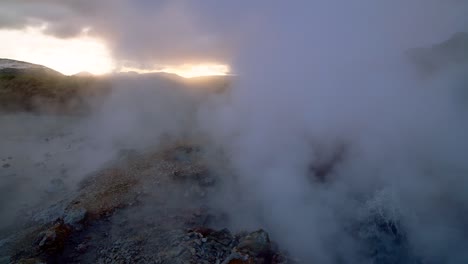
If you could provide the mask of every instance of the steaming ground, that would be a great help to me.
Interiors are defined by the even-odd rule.
[[[190,89],[152,78],[116,78],[111,94],[87,116],[11,113],[1,115],[1,194],[1,253],[5,262],[37,261],[77,263],[156,263],[161,262],[176,263],[229,261],[247,256],[257,263],[287,263],[317,261],[321,263],[462,263],[468,257],[463,249],[466,244],[466,166],[464,152],[467,142],[463,140],[467,128],[464,119],[465,103],[458,94],[463,94],[464,77],[456,72],[443,72],[433,78],[412,82],[406,98],[400,98],[401,89],[385,92],[386,86],[371,97],[369,90],[365,93],[377,106],[379,119],[352,104],[347,106],[356,116],[351,124],[338,122],[339,113],[327,104],[315,105],[336,123],[308,128],[294,120],[281,119],[281,110],[272,122],[258,111],[237,121],[229,112],[236,102],[236,89],[215,93]],[[280,252],[264,232],[246,234],[262,227],[279,246]],[[454,82],[452,86],[443,86],[448,78]],[[393,109],[396,103],[388,98],[398,100],[399,109]]]
[[[371,52],[357,56],[360,46],[347,46],[352,57],[339,57],[341,47],[319,46],[313,54],[328,57],[319,65],[302,51],[304,47],[290,49],[291,43],[301,43],[293,30],[300,21],[294,21],[277,34],[291,41],[275,42],[277,32],[264,32],[250,51],[267,61],[252,61],[248,53],[238,59],[243,71],[227,90],[196,89],[152,76],[118,76],[113,80],[111,93],[86,116],[53,116],[26,114],[2,114],[1,146],[2,228],[1,253],[5,262],[10,262],[125,263],[240,263],[465,263],[467,259],[468,184],[466,150],[468,146],[466,56],[467,43],[464,32],[426,49],[390,56],[383,52]],[[385,35],[374,33],[383,38],[374,51],[382,51],[398,45]],[[316,69],[310,75],[306,67],[297,70],[296,64]],[[355,39],[356,43],[367,44],[361,39]],[[289,50],[277,54],[271,50]]]
[[[0,117],[2,128],[0,133],[2,147],[0,153],[2,168],[0,172],[2,186],[1,212],[2,218],[1,227],[4,228],[13,222],[17,213],[22,210],[27,210],[42,202],[53,202],[49,200],[60,193],[62,195],[74,186],[85,173],[79,165],[80,155],[83,150],[83,142],[85,138],[77,134],[72,125],[80,120],[74,117],[45,116],[23,113],[25,114],[7,114]]]
[[[213,263],[248,258],[257,263],[317,262],[323,263],[463,263],[468,257],[465,252],[467,211],[466,181],[466,123],[465,78],[461,71],[444,70],[428,76],[409,64],[387,67],[376,80],[360,79],[363,88],[347,92],[335,87],[355,79],[345,74],[343,79],[321,80],[330,90],[314,90],[342,105],[339,111],[327,102],[316,100],[310,109],[304,107],[296,97],[277,97],[281,90],[269,90],[261,99],[243,96],[242,80],[233,82],[232,89],[216,93],[211,90],[195,90],[153,77],[116,77],[110,95],[88,115],[54,115],[23,113],[10,113],[1,115],[1,246],[2,260],[6,262],[37,261],[77,263],[126,263],[130,262]],[[382,78],[393,82],[391,87],[381,82]],[[355,102],[354,93],[358,93],[360,105]],[[335,96],[336,90],[347,97]]]
[[[6,263],[43,262],[58,263],[160,263],[211,263],[241,259],[257,262],[265,260],[279,262],[287,258],[271,244],[267,233],[258,225],[252,228],[224,229],[231,226],[227,213],[217,201],[222,195],[224,183],[232,180],[224,159],[198,130],[196,124],[196,113],[202,104],[217,93],[219,82],[196,89],[205,81],[193,80],[195,84],[186,85],[156,76],[121,76],[114,79],[112,91],[89,115],[51,115],[32,113],[10,113],[1,115],[2,130],[1,135],[2,150],[1,184],[2,188],[0,260]]]

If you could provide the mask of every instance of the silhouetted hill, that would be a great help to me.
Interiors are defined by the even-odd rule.
[[[468,33],[464,32],[460,32],[455,34],[449,39],[443,42],[427,48],[423,48],[411,49],[408,53],[412,61],[425,73],[430,74],[448,67],[454,67],[462,65],[468,65]]]
[[[228,87],[233,77],[225,76],[210,76],[190,78],[183,78],[177,75],[168,73],[150,73],[146,74],[128,73],[120,73],[103,76],[97,76],[84,72],[71,76],[67,76],[44,66],[30,63],[6,59],[0,59],[0,111],[20,111],[37,112],[58,113],[62,114],[87,112],[91,106],[91,102],[102,99],[112,90],[112,86],[120,84],[125,80],[140,81],[155,87],[171,87],[175,89],[187,89],[204,93],[217,93],[225,91]]]
[[[44,66],[18,61],[6,59],[0,59],[0,110],[5,111],[32,111],[62,113],[73,113],[86,111],[89,107],[87,98],[98,96],[107,93],[109,86],[106,80],[93,76],[66,76],[56,71]]]

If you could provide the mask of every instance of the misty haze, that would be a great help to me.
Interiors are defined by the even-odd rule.
[[[212,263],[221,264],[252,263],[389,264],[468,264],[468,1],[461,0],[308,0],[287,1],[89,0],[0,0],[0,263]]]

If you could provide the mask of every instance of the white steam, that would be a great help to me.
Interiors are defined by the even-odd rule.
[[[408,262],[413,258],[433,263],[461,263],[468,255],[462,248],[468,245],[465,223],[468,198],[465,191],[468,181],[466,105],[457,95],[461,75],[448,72],[423,80],[405,55],[406,50],[443,41],[459,30],[466,30],[466,21],[461,15],[467,11],[465,3],[434,1],[393,1],[384,3],[372,1],[303,1],[291,3],[275,3],[260,12],[258,28],[244,42],[235,65],[239,78],[228,97],[218,99],[201,112],[199,117],[206,130],[226,152],[237,173],[245,208],[256,213],[239,220],[247,222],[260,220],[280,243],[308,262],[327,263],[365,263],[378,257],[371,255],[362,234],[372,227],[355,226],[379,217],[400,228],[405,237],[404,248],[385,261]],[[310,168],[319,166],[327,159],[332,164],[325,176]],[[382,230],[375,230],[375,236],[382,236]]]

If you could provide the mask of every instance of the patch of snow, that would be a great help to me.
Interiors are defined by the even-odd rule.
[[[25,62],[12,60],[6,59],[0,59],[0,69],[12,68],[17,69],[21,69],[38,68],[42,68],[43,66],[38,65]]]

